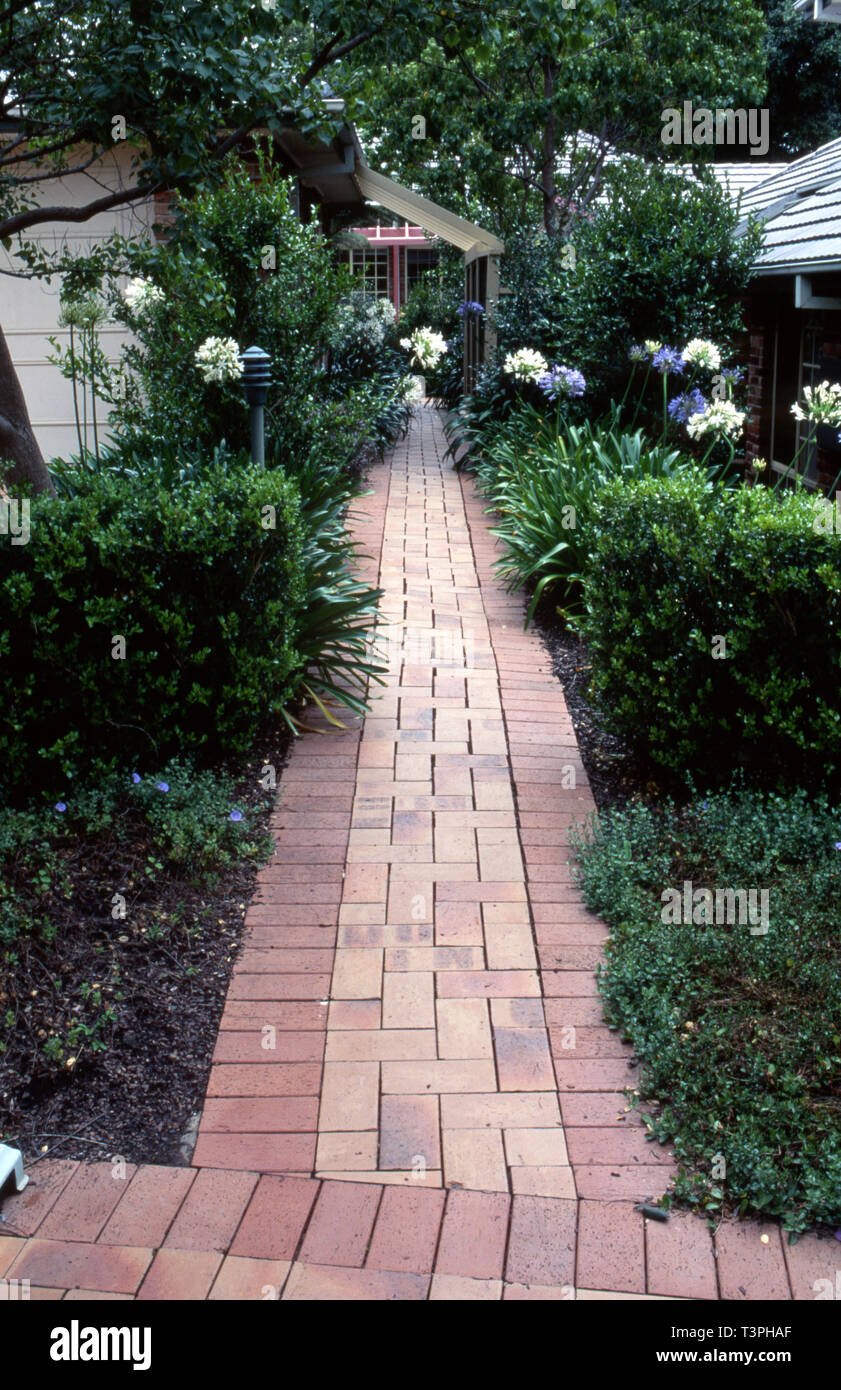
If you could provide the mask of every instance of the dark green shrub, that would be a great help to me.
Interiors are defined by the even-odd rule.
[[[587,614],[582,627],[591,652],[594,688],[614,727],[642,752],[679,775],[696,774],[708,785],[727,781],[734,768],[743,767],[765,782],[837,779],[841,766],[841,717],[837,697],[841,660],[841,536],[815,528],[825,513],[825,503],[803,492],[777,495],[762,487],[711,491],[706,474],[694,470],[679,478],[612,485],[602,493],[585,581]]]
[[[234,448],[247,441],[248,415],[239,381],[203,382],[193,356],[206,337],[234,338],[242,350],[257,343],[272,357],[272,380],[265,417],[270,447],[296,453],[312,444],[306,402],[322,374],[322,362],[339,296],[348,288],[349,278],[335,268],[329,247],[317,226],[302,226],[291,205],[291,187],[268,158],[261,159],[259,181],[254,180],[238,158],[231,158],[222,184],[178,203],[176,220],[166,240],[153,245],[124,243],[114,269],[145,277],[166,294],[161,303],[133,312],[122,300],[115,282],[110,286],[114,314],[132,329],[135,340],[124,352],[130,387],[116,406],[114,422],[118,433],[138,437],[148,449],[172,438],[197,440],[207,449],[226,439]]]
[[[599,981],[608,1020],[630,1040],[641,1062],[640,1099],[656,1102],[655,1116],[647,1120],[653,1138],[674,1141],[679,1166],[675,1195],[719,1216],[726,1210],[779,1217],[790,1231],[800,1232],[817,1222],[841,1224],[841,960],[838,931],[838,902],[841,891],[841,810],[815,794],[799,791],[788,797],[722,792],[682,809],[606,811],[578,841],[579,875],[585,900],[613,929]],[[700,889],[756,893],[755,912],[713,912],[706,922],[694,896]],[[665,890],[676,890],[682,902],[689,883],[693,913],[664,921]]]
[[[540,350],[552,362],[564,362],[581,370],[588,381],[588,409],[604,410],[611,394],[620,395],[629,371],[628,346],[650,338],[678,344],[697,336],[714,339],[727,354],[741,325],[740,296],[747,285],[758,242],[753,232],[738,239],[732,235],[740,214],[709,170],[698,169],[693,179],[682,169],[627,157],[605,170],[602,201],[574,220],[568,242],[525,227],[507,240],[501,271],[509,293],[501,298],[497,315],[500,354],[523,347]]]
[[[302,573],[303,535],[297,489],[281,473],[228,462],[212,464],[171,492],[152,479],[93,472],[76,476],[73,497],[33,499],[30,544],[13,548],[6,537],[0,545],[0,681],[3,711],[0,752],[5,787],[60,786],[92,764],[162,761],[175,752],[245,751],[259,721],[282,709],[292,695],[299,660],[295,647],[296,620],[308,600]],[[125,659],[119,659],[121,637],[125,643]]]

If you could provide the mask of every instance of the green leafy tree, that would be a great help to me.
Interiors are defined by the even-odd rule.
[[[767,23],[766,49],[768,91],[766,101],[769,110],[772,152],[778,159],[789,159],[841,135],[841,30],[832,23],[816,23],[794,9],[793,0],[761,0]]]
[[[488,27],[489,6],[451,0],[443,25],[435,7],[415,0],[373,0],[363,8],[349,0],[213,0],[0,0],[0,241],[18,255],[3,268],[14,273],[48,275],[52,269],[25,234],[54,222],[85,223],[98,214],[140,202],[166,190],[193,191],[219,180],[225,156],[257,129],[276,131],[293,123],[305,134],[331,126],[323,102],[325,74],[368,45],[378,55],[400,46],[406,61],[436,25],[452,47]],[[49,475],[31,429],[26,405],[5,340],[0,332],[0,454],[7,478],[27,481],[35,490],[51,490]],[[132,155],[116,186],[103,187],[102,164],[120,144]],[[61,191],[61,178],[89,175],[89,196],[70,203]]]
[[[467,216],[486,219],[504,235],[520,222],[540,219],[549,235],[565,232],[576,210],[591,203],[600,187],[607,148],[614,147],[657,158],[676,151],[661,144],[662,110],[689,100],[712,108],[760,104],[764,91],[763,19],[752,0],[716,0],[677,7],[672,0],[583,0],[567,7],[562,0],[535,0],[498,11],[495,28],[457,50],[448,43],[446,33],[434,37],[414,61],[391,64],[359,66],[354,89],[360,103],[357,119],[367,141],[390,171]],[[707,158],[709,149],[687,147],[686,157]],[[560,156],[571,154],[571,165],[559,178]]]

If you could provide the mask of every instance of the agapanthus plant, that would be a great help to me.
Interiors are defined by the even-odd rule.
[[[664,346],[652,355],[652,367],[663,375],[670,374],[679,374],[684,371],[686,363],[683,353],[678,349]]]
[[[744,428],[745,420],[745,412],[739,411],[730,400],[712,400],[703,411],[690,416],[686,424],[687,432],[691,438],[696,439],[711,435],[715,437],[734,441],[739,438]]]
[[[704,368],[712,372],[718,371],[721,365],[721,351],[712,341],[696,338],[690,341],[683,350],[683,358],[688,365]]]
[[[552,367],[538,380],[539,387],[552,402],[566,397],[573,398],[580,398],[586,390],[586,382],[582,373],[578,370],[560,364]]]
[[[630,347],[628,356],[633,368],[622,403],[624,407],[638,367],[645,364],[645,375],[631,424],[632,429],[645,399],[649,376],[654,372],[660,374],[662,385],[662,440],[667,436],[670,421],[685,425],[692,438],[710,437],[714,444],[717,439],[724,439],[730,443],[732,461],[732,442],[742,431],[745,416],[732,403],[733,387],[744,375],[738,367],[721,369],[722,351],[712,340],[693,338],[681,349],[652,340]],[[730,405],[730,410],[713,410],[704,394],[694,382],[700,372],[713,376],[713,406]],[[669,400],[668,393],[669,377],[685,374],[689,377],[684,390]],[[691,432],[688,427],[691,420],[696,421]],[[722,382],[726,387],[726,398],[721,386]],[[741,418],[741,424],[737,429],[737,417]]]
[[[825,380],[814,387],[805,386],[803,393],[804,407],[797,403],[791,405],[791,412],[797,421],[811,421],[816,425],[821,424],[837,428],[841,427],[841,384],[829,382]]]
[[[708,403],[698,388],[692,388],[691,390],[671,399],[668,405],[668,414],[675,422],[685,424],[692,415],[702,414],[707,408]]]
[[[243,372],[243,365],[240,359],[240,349],[236,341],[231,338],[207,337],[194,354],[194,360],[198,369],[206,383],[221,383],[239,379]]]
[[[545,357],[538,351],[526,348],[522,348],[514,352],[510,353],[506,356],[503,369],[505,373],[513,376],[517,380],[523,382],[537,382],[548,373],[549,368]]]
[[[400,340],[400,345],[411,354],[412,361],[423,370],[434,370],[443,356],[448,352],[448,346],[443,336],[426,326],[416,328],[410,336]]]
[[[123,291],[123,299],[130,311],[139,317],[144,315],[156,306],[163,303],[166,297],[164,291],[147,278],[135,277],[129,283]]]
[[[800,444],[790,464],[778,480],[777,487],[792,473],[802,452],[814,444],[818,426],[824,426],[837,429],[841,426],[841,384],[825,380],[813,387],[805,386],[803,392],[803,405],[796,402],[791,407],[791,413],[798,422],[808,424],[809,428],[805,431]],[[830,491],[830,495],[834,492],[841,477],[839,473]]]
[[[484,306],[480,303],[476,301],[466,301],[458,307],[457,311],[458,315],[462,318],[478,317],[484,313]]]

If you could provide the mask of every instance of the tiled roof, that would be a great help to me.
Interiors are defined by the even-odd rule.
[[[779,174],[789,167],[787,163],[771,163],[752,160],[735,163],[713,163],[710,167],[718,180],[735,198],[752,190],[759,184]]]
[[[762,248],[754,264],[758,273],[826,268],[841,266],[841,139],[837,139],[794,161],[744,192],[741,202],[742,228],[746,225],[747,216],[752,213],[763,223],[764,237]]]

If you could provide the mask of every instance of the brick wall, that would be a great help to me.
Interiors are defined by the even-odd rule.
[[[745,455],[748,461],[762,456],[762,439],[768,437],[768,428],[770,423],[771,393],[772,343],[761,304],[752,299],[746,306],[745,315],[747,346],[747,394],[748,414]]]

